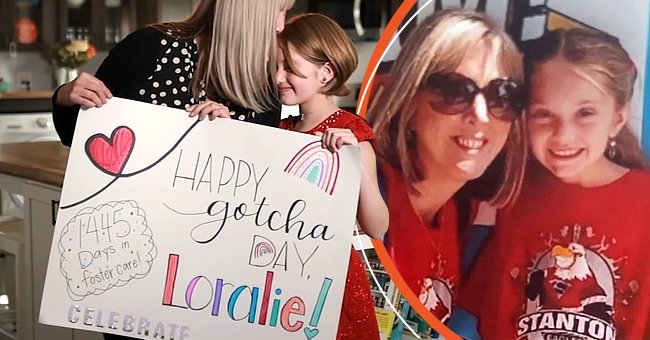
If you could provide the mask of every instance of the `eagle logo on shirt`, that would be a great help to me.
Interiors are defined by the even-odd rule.
[[[451,314],[452,296],[450,285],[439,279],[435,279],[426,277],[423,281],[419,297],[420,302],[435,316],[442,322],[446,322],[449,318]]]
[[[565,243],[555,240],[549,244],[549,249],[536,259],[529,269],[525,292],[526,298],[525,314],[518,319],[517,328],[518,338],[537,339],[616,339],[616,330],[613,324],[614,307],[614,283],[615,277],[612,262],[601,253],[579,243],[579,225],[578,232],[574,232],[574,241]]]
[[[526,294],[529,301],[538,300],[538,309],[549,309],[571,311],[587,314],[611,323],[612,319],[611,315],[612,307],[607,304],[607,296],[604,290],[598,283],[586,260],[586,252],[583,246],[577,243],[572,243],[565,247],[557,244],[552,248],[551,255],[555,263],[551,268],[543,269],[537,269],[531,272],[526,290]]]

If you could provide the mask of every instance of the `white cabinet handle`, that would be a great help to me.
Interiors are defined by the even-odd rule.
[[[361,21],[361,1],[363,0],[354,0],[353,7],[353,17],[355,29],[358,35],[360,36],[364,36],[365,34],[365,30]]]
[[[56,200],[51,200],[51,219],[53,227],[56,223],[56,220],[60,203],[60,201]]]
[[[37,127],[38,126],[42,128],[46,128],[50,127],[50,122],[45,118],[41,117],[36,120]]]

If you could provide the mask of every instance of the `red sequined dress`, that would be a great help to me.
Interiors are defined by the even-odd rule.
[[[358,253],[351,248],[349,264],[337,336],[337,340],[367,340],[379,339],[378,327],[374,309],[374,302],[364,265]],[[362,117],[343,110],[338,110],[312,129],[303,133],[314,134],[318,132],[324,132],[329,128],[347,128],[353,132],[359,142],[368,141],[374,146],[374,138],[372,130]],[[295,126],[301,118],[295,116],[284,119],[280,122],[280,128],[295,131]]]

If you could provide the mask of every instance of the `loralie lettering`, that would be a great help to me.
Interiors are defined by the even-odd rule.
[[[234,321],[244,321],[272,327],[280,327],[289,332],[296,332],[303,328],[306,322],[313,328],[317,327],[331,287],[333,280],[329,278],[324,278],[314,306],[309,314],[304,298],[297,296],[284,297],[282,289],[273,287],[274,272],[270,271],[266,272],[264,284],[261,288],[252,284],[243,284],[237,285],[220,278],[211,279],[201,275],[194,276],[187,284],[181,287],[177,287],[177,277],[180,255],[176,254],[169,254],[166,279],[162,302],[163,306],[182,308],[197,311],[208,310],[215,318],[224,315]],[[209,295],[209,299],[195,299],[195,294],[201,286],[202,290],[208,289],[214,293]],[[175,293],[184,288],[182,303],[174,299]],[[247,312],[242,315],[237,315],[237,310],[241,311],[240,305],[247,306]],[[305,327],[305,333],[313,332],[312,328]],[[308,316],[309,320],[305,319],[301,320],[300,316]]]

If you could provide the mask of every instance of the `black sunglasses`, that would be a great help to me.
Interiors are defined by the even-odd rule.
[[[505,79],[499,78],[491,80],[484,88],[480,88],[473,80],[457,73],[433,73],[424,80],[422,86],[431,96],[430,105],[433,110],[446,115],[454,115],[466,112],[473,104],[475,96],[480,93],[484,95],[489,113],[500,120],[511,122],[520,117],[524,106],[524,92],[521,85],[512,79]]]

